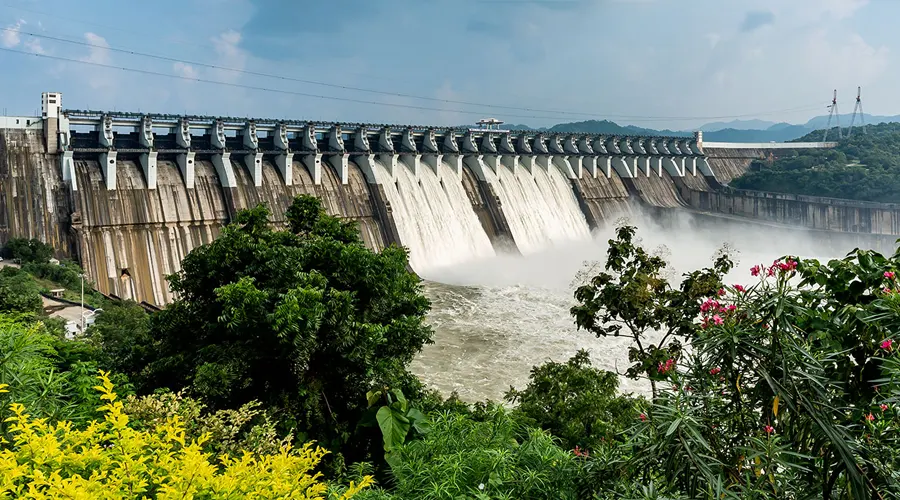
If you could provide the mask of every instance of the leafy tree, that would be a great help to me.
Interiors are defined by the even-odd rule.
[[[27,312],[40,313],[43,309],[43,302],[37,285],[29,275],[13,267],[5,267],[0,270],[0,312]]]
[[[624,225],[617,229],[617,238],[609,240],[606,269],[575,290],[575,298],[578,304],[570,309],[578,328],[587,330],[599,337],[626,335],[634,339],[634,345],[629,348],[629,359],[633,364],[627,371],[628,377],[637,378],[642,375],[650,378],[655,392],[656,382],[665,374],[660,368],[668,359],[676,359],[681,355],[683,339],[691,334],[695,328],[694,319],[700,311],[700,298],[710,295],[722,287],[722,278],[734,265],[726,254],[719,256],[712,267],[688,274],[676,290],[665,277],[666,262],[662,257],[653,255],[635,243],[635,227]],[[658,345],[648,343],[653,336],[659,337]]]
[[[611,243],[609,267],[631,277],[619,282],[600,272],[578,296],[586,301],[572,310],[577,317],[593,310],[631,326],[657,317],[656,335],[678,335],[686,346],[653,366],[641,365],[635,373],[658,382],[651,407],[639,415],[615,459],[590,457],[586,471],[600,498],[634,495],[634,486],[674,498],[889,498],[900,493],[895,471],[899,467],[900,417],[894,407],[900,399],[900,363],[893,354],[900,318],[900,287],[894,275],[900,264],[900,253],[889,258],[873,252],[857,250],[844,259],[823,263],[789,257],[750,270],[760,281],[753,285],[713,286],[727,267],[727,256],[719,257],[713,269],[688,274],[678,291],[657,284],[640,270],[658,267],[633,264],[646,262],[646,252],[630,244],[632,232],[623,228]],[[614,304],[602,301],[618,292],[623,304],[609,313]]]
[[[5,255],[14,259],[23,264],[32,263],[47,263],[53,256],[53,248],[47,244],[35,239],[13,238],[8,241],[4,250]]]
[[[566,448],[592,450],[623,438],[625,430],[631,427],[645,406],[644,401],[625,395],[618,395],[619,378],[617,374],[593,368],[587,351],[579,350],[577,354],[565,363],[549,362],[532,369],[528,386],[522,392],[511,388],[504,398],[511,403],[518,403],[516,411],[525,417],[528,424],[545,429],[561,439]]]
[[[145,366],[153,356],[148,350],[154,345],[150,329],[150,317],[143,307],[132,301],[123,301],[116,303],[108,304],[85,333],[88,340],[100,350],[100,359],[101,365],[116,371],[126,372],[135,368]]]
[[[285,427],[297,426],[301,437],[309,436],[334,449],[348,442],[367,408],[367,391],[377,386],[395,387],[414,395],[418,386],[405,367],[433,335],[424,318],[430,304],[422,294],[419,279],[407,271],[407,255],[402,248],[391,247],[377,253],[365,248],[354,224],[327,215],[317,199],[300,195],[287,212],[289,231],[271,228],[268,209],[262,205],[240,212],[215,242],[197,248],[184,259],[181,272],[168,278],[178,300],[151,318],[151,336],[122,341],[123,351],[140,352],[128,371],[143,392],[162,387],[177,389],[187,387],[214,409],[236,408],[258,398],[267,408],[279,408]],[[150,361],[146,366],[139,360],[145,353]]]

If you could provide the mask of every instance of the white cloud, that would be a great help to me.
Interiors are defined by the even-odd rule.
[[[21,41],[20,33],[19,32],[24,25],[27,24],[25,20],[19,19],[15,24],[7,26],[0,35],[0,44],[6,48],[13,48],[19,45]]]
[[[36,54],[46,54],[46,52],[41,44],[39,39],[32,39],[24,41],[23,46],[29,51]]]
[[[198,72],[192,65],[180,62],[175,62],[173,65],[173,69],[177,75],[187,78],[191,78],[193,79],[198,78],[199,74]]]
[[[87,56],[81,58],[82,61],[100,64],[109,64],[111,60],[111,52],[109,49],[110,46],[104,37],[88,31],[84,36],[87,41],[91,46]]]

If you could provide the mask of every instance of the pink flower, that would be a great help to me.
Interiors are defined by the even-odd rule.
[[[866,415],[865,420],[869,422],[871,422],[875,420],[875,418],[872,413],[870,413]]]
[[[719,307],[718,301],[712,299],[708,299],[702,303],[700,308],[702,313],[708,312],[715,309]]]
[[[774,428],[772,426],[768,425],[767,424],[764,428],[764,429],[767,434],[771,434],[774,432]]]
[[[642,421],[646,421],[647,419],[646,415],[642,413],[639,416],[640,420]]]
[[[724,288],[720,288],[717,292],[718,296],[724,296],[726,292]]]
[[[740,284],[736,284],[732,287],[738,292],[745,292],[745,288],[741,285]]]
[[[797,266],[797,262],[789,258],[787,261],[781,262],[776,261],[773,265],[777,266],[780,270],[784,272],[791,271],[795,270]]]
[[[721,372],[721,368],[717,367],[714,367],[708,372],[712,375],[716,375]]]
[[[884,273],[884,277],[887,279],[889,279],[893,280],[895,277],[895,273],[892,271],[887,271],[885,272]]]
[[[712,321],[713,321],[715,325],[722,325],[724,321],[718,314],[712,317]]]
[[[734,312],[736,309],[736,305],[732,304],[730,304],[729,306],[728,304],[727,311],[730,312]]]
[[[767,269],[767,276],[770,277],[774,276],[775,274],[775,266],[773,265]]]
[[[755,265],[751,267],[751,275],[755,277],[755,276],[759,276],[761,270],[761,266],[759,265]]]
[[[888,351],[892,350],[892,343],[893,343],[892,339],[885,339],[880,345],[881,349],[888,350]]]
[[[884,404],[881,404],[880,407],[882,412],[886,411],[888,409],[888,405]]]
[[[670,371],[671,371],[674,366],[674,360],[671,358],[664,363],[659,363],[658,368],[658,372],[662,374],[664,374]]]
[[[886,287],[881,291],[885,294],[891,294],[892,292],[892,290],[888,287]]]

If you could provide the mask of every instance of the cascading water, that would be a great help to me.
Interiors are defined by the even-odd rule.
[[[394,182],[384,182],[385,194],[392,207],[395,221],[402,242],[410,250],[410,264],[415,271],[425,276],[432,270],[468,261],[494,256],[495,252],[489,239],[478,219],[457,173],[444,163],[439,166],[440,178],[430,167],[423,164],[418,170],[418,178],[409,167],[401,163],[394,171]]]
[[[503,167],[498,169],[495,187],[516,244],[522,253],[531,253],[546,247],[573,241],[586,240],[590,238],[590,229],[574,195],[571,184],[554,165],[548,170],[536,166],[532,173],[520,166],[514,174],[510,169]]]

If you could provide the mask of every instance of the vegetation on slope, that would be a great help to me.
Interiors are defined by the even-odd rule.
[[[270,228],[264,206],[242,212],[217,241],[194,250],[170,282],[180,298],[173,306],[151,316],[135,304],[114,305],[81,339],[65,340],[57,326],[22,305],[0,313],[0,381],[8,392],[0,394],[0,440],[0,495],[15,496],[27,490],[33,498],[126,498],[137,489],[150,498],[244,495],[278,496],[293,488],[295,498],[427,499],[432,498],[678,498],[892,498],[900,495],[900,360],[896,353],[900,340],[900,254],[888,256],[861,250],[827,263],[790,257],[752,268],[754,283],[724,284],[721,278],[733,267],[728,255],[718,255],[709,267],[688,274],[675,286],[665,279],[667,262],[636,244],[634,227],[621,227],[609,247],[605,268],[592,268],[575,293],[577,303],[571,312],[579,328],[598,336],[631,337],[629,377],[653,383],[649,400],[618,393],[618,376],[593,368],[583,350],[567,360],[533,368],[527,388],[507,392],[507,408],[490,401],[470,404],[429,394],[407,371],[408,360],[431,338],[423,317],[428,307],[416,277],[406,271],[406,252],[395,247],[376,253],[362,247],[355,228],[326,215],[316,199],[302,196],[291,206],[287,228]]]
[[[894,203],[900,202],[900,123],[883,123],[869,126],[865,135],[860,128],[855,128],[851,136],[840,141],[835,149],[819,150],[789,151],[771,163],[764,161],[754,161],[748,173],[730,183],[735,188],[867,201]],[[798,139],[800,141],[821,141],[820,131]]]

